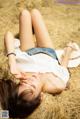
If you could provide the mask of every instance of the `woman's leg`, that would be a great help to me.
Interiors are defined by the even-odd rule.
[[[50,38],[49,34],[45,25],[42,17],[40,13],[37,9],[33,9],[35,10],[32,10],[31,16],[32,18],[32,22],[34,30],[36,37],[37,46],[40,47],[46,47],[53,48],[53,45]]]
[[[24,9],[20,15],[19,26],[20,43],[22,45],[20,47],[22,51],[25,51],[31,48],[35,47],[35,44],[33,40],[32,29],[31,16],[29,12],[30,11],[25,10]]]

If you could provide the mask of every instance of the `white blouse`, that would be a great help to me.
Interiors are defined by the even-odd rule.
[[[66,83],[69,79],[69,74],[68,70],[64,67],[63,67],[60,65],[59,65],[57,60],[52,58],[52,57],[45,54],[41,53],[34,55],[31,56],[26,53],[27,52],[23,52],[18,48],[20,47],[15,47],[16,58],[17,66],[20,70],[20,71],[27,72],[37,72],[44,73],[49,72],[53,73],[61,79]]]

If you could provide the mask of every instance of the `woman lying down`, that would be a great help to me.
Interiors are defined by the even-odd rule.
[[[16,78],[20,80],[19,83],[20,84],[17,84],[12,81],[2,81],[5,82],[5,85],[8,85],[6,89],[7,93],[7,97],[6,101],[3,101],[3,109],[8,109],[9,111],[10,117],[24,117],[28,115],[40,104],[43,97],[43,92],[45,92],[53,94],[62,92],[66,87],[69,79],[69,72],[67,68],[68,66],[69,59],[72,53],[72,52],[77,50],[76,44],[72,42],[68,43],[64,53],[63,57],[61,59],[60,64],[58,58],[55,51],[49,35],[40,13],[38,10],[34,9],[31,13],[27,10],[23,10],[19,18],[19,29],[20,45],[19,47],[15,47],[14,38],[11,32],[7,32],[5,35],[4,41],[8,59],[9,59],[9,65],[10,71],[15,77]],[[32,29],[32,25],[33,27],[36,39],[36,44],[33,40]],[[4,85],[3,88],[4,90]]]

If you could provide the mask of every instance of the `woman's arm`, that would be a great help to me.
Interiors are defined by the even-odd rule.
[[[61,66],[62,66],[67,68],[69,59],[72,51],[72,48],[68,47],[67,47],[65,51],[65,53],[63,57],[62,55]]]
[[[15,54],[16,56],[14,49],[14,38],[11,32],[7,32],[5,35],[4,39],[4,43],[6,51],[8,57],[9,63],[10,72],[15,75],[16,78],[21,78],[21,74],[17,67],[16,62],[16,58]]]
[[[70,42],[65,49],[65,52],[63,56],[62,55],[61,66],[62,66],[66,68],[67,68],[69,60],[70,57],[72,52],[75,48],[74,49],[74,44]]]

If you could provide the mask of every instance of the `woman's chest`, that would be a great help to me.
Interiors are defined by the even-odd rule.
[[[56,93],[56,91],[60,85],[64,85],[63,84],[62,80],[52,73],[44,73],[46,74],[42,74],[40,77],[41,81],[42,79],[44,83],[43,92],[52,93],[55,91]]]

